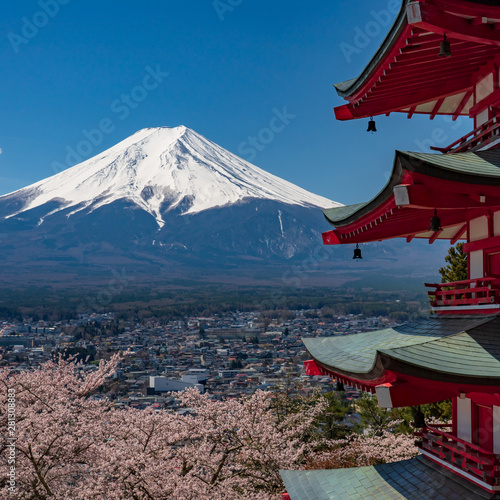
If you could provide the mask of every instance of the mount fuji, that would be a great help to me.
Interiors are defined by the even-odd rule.
[[[39,182],[0,197],[0,241],[3,250],[0,256],[1,276],[40,275],[41,271],[85,275],[125,267],[154,276],[216,274],[232,270],[237,274],[239,269],[265,270],[269,266],[303,261],[321,246],[321,232],[329,229],[319,209],[341,205],[312,193],[254,166],[185,126],[143,129],[109,149],[86,161]]]
[[[171,211],[181,215],[193,215],[209,209],[231,205],[250,200],[267,200],[301,207],[333,207],[341,204],[313,194],[271,174],[243,160],[184,126],[172,128],[166,127],[143,129],[99,155],[56,175],[10,194],[0,197],[0,206],[7,209],[1,214],[5,219],[14,218],[48,204],[56,206],[47,211],[43,210],[37,225],[42,225],[46,217],[64,211],[67,219],[81,211],[91,212],[121,200],[127,200],[153,217],[161,230]]]

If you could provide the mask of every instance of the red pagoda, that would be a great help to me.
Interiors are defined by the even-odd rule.
[[[463,241],[468,265],[466,280],[449,283],[428,283],[431,314],[427,320],[388,329],[345,336],[303,339],[312,359],[304,364],[308,375],[329,375],[337,381],[377,395],[379,406],[387,408],[411,406],[452,399],[453,421],[449,426],[418,425],[419,455],[413,460],[379,466],[321,471],[281,471],[290,500],[343,499],[415,499],[500,498],[500,0],[404,0],[394,24],[379,49],[359,77],[336,85],[337,93],[348,102],[334,109],[338,120],[369,118],[373,129],[373,116],[404,112],[409,119],[416,114],[428,114],[431,120],[438,115],[449,115],[455,121],[461,114],[474,119],[474,130],[434,154],[396,151],[390,178],[378,195],[368,202],[324,210],[324,215],[334,229],[323,234],[323,243],[329,245],[359,244],[396,238],[436,240]]]

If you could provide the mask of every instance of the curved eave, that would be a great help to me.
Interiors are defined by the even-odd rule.
[[[357,77],[334,85],[338,95],[347,99],[365,84],[371,75],[379,65],[381,61],[385,58],[390,50],[395,44],[407,26],[406,17],[406,5],[409,0],[403,0],[401,8],[389,32],[375,54],[369,62],[361,74]]]
[[[474,105],[472,92],[474,83],[483,77],[483,72],[492,62],[500,60],[500,7],[486,2],[436,0],[432,2],[404,0],[395,22],[380,47],[359,77],[335,85],[338,94],[350,103],[334,108],[337,120],[347,120],[404,111],[410,117],[414,114],[429,114],[432,120],[436,115],[469,115]],[[445,33],[452,46],[452,57],[439,57],[440,44]]]
[[[405,379],[406,377],[461,386],[463,392],[470,392],[474,390],[474,386],[489,387],[500,387],[500,368],[496,367],[494,373],[466,374],[458,373],[452,368],[452,372],[441,369],[431,369],[420,364],[403,361],[381,350],[377,355],[372,369],[368,372],[351,372],[314,360],[323,370],[334,378],[345,379],[348,384],[359,384],[367,391],[385,383],[395,383]],[[470,359],[465,356],[456,360],[456,366],[466,362],[470,363]]]
[[[396,151],[394,162],[390,177],[386,184],[378,194],[368,202],[342,206],[329,209],[323,209],[322,211],[327,221],[333,226],[337,227],[347,225],[355,221],[379,208],[393,196],[393,188],[402,181],[404,173],[398,160],[399,151]]]
[[[476,153],[458,153],[448,155],[425,153],[396,151],[393,167],[388,181],[379,193],[368,202],[321,210],[330,224],[336,227],[347,225],[374,211],[390,199],[393,194],[394,187],[402,182],[405,172],[416,172],[431,177],[447,181],[478,185],[500,186],[500,148]]]
[[[466,237],[464,226],[468,220],[481,216],[489,210],[500,210],[500,148],[486,151],[451,154],[450,155],[405,152],[397,151],[391,176],[382,190],[369,202],[323,210],[325,218],[336,230],[323,233],[324,244],[344,244],[377,241],[398,237],[436,239],[448,239],[454,241]],[[429,222],[436,208],[439,212],[443,231],[437,234],[429,230]]]
[[[395,373],[437,381],[475,385],[500,385],[500,340],[497,335],[500,325],[500,317],[476,319],[431,319],[395,328],[349,335],[320,338],[303,338],[304,345],[314,360],[329,372],[367,383],[374,381],[379,382],[389,370]]]

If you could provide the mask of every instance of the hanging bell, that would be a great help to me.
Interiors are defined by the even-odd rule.
[[[437,212],[435,208],[434,214],[431,219],[430,224],[429,231],[437,232],[442,230],[440,218],[437,216]]]
[[[451,47],[450,43],[447,39],[445,34],[444,33],[444,37],[440,44],[440,51],[439,56],[443,56],[448,57],[452,55],[451,51]]]
[[[376,124],[374,120],[372,115],[368,124],[367,132],[375,132],[377,131],[376,126]]]
[[[362,259],[361,250],[359,247],[359,244],[356,244],[356,249],[355,247],[354,252],[353,259]]]
[[[344,388],[344,384],[341,382],[337,381],[336,386],[336,391],[344,392],[342,391],[346,390]]]

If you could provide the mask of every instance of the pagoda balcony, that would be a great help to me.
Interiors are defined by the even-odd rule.
[[[431,146],[430,149],[441,152],[446,154],[451,153],[457,153],[461,152],[474,151],[500,138],[500,115],[495,115],[495,116],[445,148]]]
[[[439,424],[437,425],[429,425],[414,433],[420,440],[416,443],[422,454],[453,471],[457,474],[484,486],[488,485],[490,489],[498,491],[500,483],[500,455],[459,438],[451,433],[451,424]]]
[[[439,314],[492,314],[500,311],[500,295],[496,284],[498,280],[491,277],[487,277],[444,283],[425,284],[426,287],[435,289],[428,292],[432,312]]]

